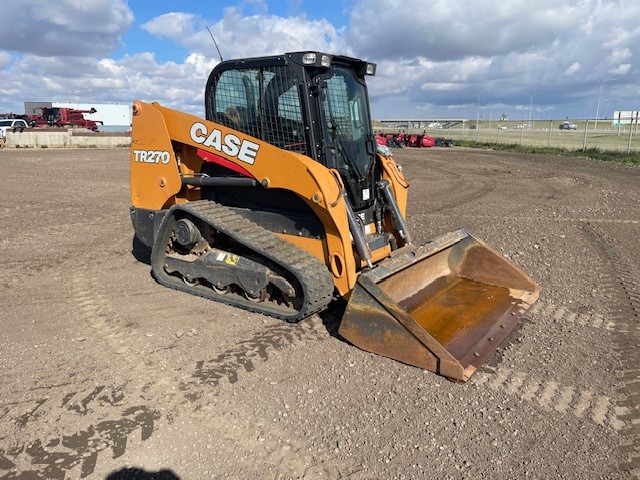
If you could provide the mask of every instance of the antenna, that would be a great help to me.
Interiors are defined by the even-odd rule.
[[[213,41],[218,53],[220,57],[220,60],[222,63],[223,59],[220,50],[214,37],[211,31],[207,25],[206,27]]]

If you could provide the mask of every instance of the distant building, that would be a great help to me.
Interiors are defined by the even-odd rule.
[[[636,110],[637,111],[614,111],[612,122],[612,126],[625,125],[630,125],[628,124],[638,125],[640,118],[640,111]]]
[[[64,108],[70,108],[80,110],[88,110],[95,109],[97,113],[85,113],[84,116],[87,120],[99,121],[103,123],[99,127],[99,131],[104,132],[125,132],[130,131],[132,114],[131,111],[131,104],[84,103],[66,102],[36,102],[31,101],[24,102],[25,108],[25,114],[41,114],[41,108],[53,107]]]

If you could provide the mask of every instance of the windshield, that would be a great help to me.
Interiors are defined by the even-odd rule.
[[[0,121],[0,126],[10,126],[12,125],[12,121],[11,120],[7,120],[5,121]]]
[[[338,170],[347,177],[362,180],[368,176],[373,162],[373,157],[368,146],[371,140],[371,131],[365,85],[359,84],[352,70],[336,67],[333,75],[327,82],[326,100],[324,104],[324,114],[329,129],[337,148],[336,157]]]

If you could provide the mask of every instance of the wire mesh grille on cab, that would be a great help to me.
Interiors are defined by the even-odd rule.
[[[283,149],[309,155],[304,126],[302,110],[299,97],[298,83],[291,69],[286,66],[226,70],[220,73],[207,93],[209,110],[206,115],[208,119],[260,139]]]

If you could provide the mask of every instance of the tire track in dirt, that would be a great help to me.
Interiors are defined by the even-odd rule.
[[[524,401],[537,404],[546,411],[555,411],[561,414],[570,414],[581,419],[589,419],[602,426],[618,431],[624,428],[622,417],[628,413],[628,408],[615,405],[614,401],[607,396],[597,394],[588,390],[582,390],[570,385],[565,385],[552,380],[542,380],[533,375],[506,368],[498,368],[492,373],[484,371],[477,372],[472,378],[471,383],[477,387],[486,387],[496,391],[500,391]]]
[[[251,372],[257,368],[254,362],[266,362],[271,355],[284,348],[297,345],[308,345],[309,342],[320,341],[327,339],[329,335],[319,322],[314,321],[313,318],[298,323],[292,324],[277,325],[253,334],[248,340],[238,342],[237,346],[227,350],[214,358],[197,362],[191,380],[181,385],[181,389],[186,390],[195,384],[205,384],[216,386],[226,383],[232,384],[237,382],[239,378],[244,372]]]
[[[104,379],[94,378],[92,382],[77,379],[74,383],[95,385],[74,391],[58,388],[48,390],[45,395],[11,408],[6,421],[14,431],[12,437],[21,439],[21,443],[0,450],[0,469],[10,470],[8,474],[0,478],[54,478],[65,478],[66,472],[78,468],[82,479],[94,471],[99,453],[108,450],[114,459],[124,454],[128,440],[137,430],[141,430],[140,439],[145,442],[154,432],[154,422],[161,418],[156,406],[138,405],[141,395],[137,392],[127,392],[127,384],[103,385]],[[140,373],[144,367],[145,354],[134,337],[134,328],[128,325],[101,291],[99,279],[86,266],[75,264],[69,268],[69,311],[85,337],[102,346],[93,350],[99,352],[104,364],[118,365],[130,375],[135,371]],[[113,362],[113,357],[126,355],[127,362]],[[120,248],[121,241],[111,247]],[[43,430],[48,437],[42,439]]]
[[[599,425],[620,432],[625,426],[624,418],[629,412],[629,407],[617,404],[611,397],[554,380],[542,380],[535,375],[503,367],[492,368],[486,365],[472,377],[471,382],[475,386],[503,392],[527,402],[536,404],[547,411],[554,411],[560,414],[570,414],[581,419],[589,419]],[[588,329],[599,330],[620,334],[628,332],[627,325],[617,323],[614,319],[599,313],[579,313],[540,298],[524,316],[532,321],[537,317],[545,318],[554,323],[570,324]]]
[[[638,266],[627,258],[628,252],[615,238],[603,231],[601,227],[592,223],[585,223],[582,228],[603,262],[594,262],[595,267],[606,280],[602,286],[608,293],[602,297],[608,298],[610,310],[615,322],[623,327],[620,334],[616,335],[617,354],[621,367],[615,374],[620,385],[618,406],[627,410],[619,417],[625,422],[620,432],[624,439],[619,449],[627,461],[619,467],[622,472],[629,472],[640,477],[640,282],[638,278]],[[632,244],[631,251],[638,251]]]
[[[290,325],[276,325],[258,332],[212,359],[204,359],[195,364],[191,377],[187,379],[175,377],[172,382],[179,385],[180,394],[171,399],[174,404],[190,404],[193,410],[207,403],[212,388],[224,388],[241,380],[256,369],[259,363],[268,361],[270,356],[285,348],[328,338],[328,334],[317,321]],[[510,395],[518,395],[524,400],[538,404],[541,408],[554,410],[560,413],[570,413],[579,418],[588,418],[600,425],[615,429],[622,428],[619,416],[627,414],[626,410],[614,410],[610,398],[585,390],[577,391],[575,387],[561,385],[552,381],[542,382],[525,374],[501,368],[494,375],[479,371],[474,382],[479,386],[486,384],[490,388],[503,391]],[[100,444],[102,449],[97,451],[94,444],[101,436],[92,435],[97,431],[95,425],[105,426],[99,422],[70,436],[88,438],[74,453],[64,450],[65,456],[60,456],[59,447],[71,448],[68,440],[53,441],[46,444],[44,440],[37,440],[29,445],[24,445],[20,452],[24,455],[37,455],[32,464],[45,465],[43,472],[47,475],[55,473],[54,469],[60,467],[58,471],[62,473],[79,465],[81,472],[93,472],[99,451],[116,448],[114,443]],[[78,317],[89,323],[106,337],[109,344],[115,349],[121,346],[118,325],[109,324],[106,320],[118,314],[106,298],[99,293],[99,281],[86,271],[79,271],[73,279],[73,298],[78,307]],[[530,313],[549,316],[558,321],[564,321],[593,328],[600,328],[610,331],[617,329],[615,323],[598,314],[578,314],[548,302],[539,302]],[[79,414],[97,408],[92,405],[105,387],[101,387],[74,395],[68,400],[63,399],[63,404],[68,404],[71,411]],[[150,411],[151,416],[157,420],[161,415],[156,411]],[[53,459],[65,458],[56,464],[45,463]],[[148,391],[145,395],[149,398],[156,398],[153,391]],[[143,439],[149,438],[154,431],[147,432]],[[3,464],[11,461],[5,454]],[[118,441],[126,443],[126,434],[123,441],[121,434]],[[122,399],[116,391],[112,395]],[[132,430],[127,430],[127,435],[133,434]],[[70,435],[62,435],[63,440]]]
[[[110,351],[103,354],[109,356],[114,353],[120,355],[127,355],[127,367],[136,369],[144,364],[146,356],[144,351],[140,348],[139,343],[134,336],[135,327],[129,324],[127,319],[121,318],[117,311],[103,294],[100,288],[100,282],[96,276],[89,273],[87,268],[82,267],[72,269],[71,278],[71,289],[72,311],[79,324],[89,329],[90,337],[106,343]]]
[[[105,220],[85,223],[55,223],[47,226],[46,231],[48,250],[40,252],[37,256],[25,259],[14,260],[11,249],[19,250],[25,246],[16,247],[15,242],[0,239],[0,249],[7,253],[7,257],[3,262],[0,268],[0,287],[4,284],[11,289],[11,280],[26,278],[60,272],[61,277],[66,269],[63,265],[77,263],[78,254],[61,247],[67,245],[69,241],[69,230],[82,231],[83,235],[94,236],[99,239],[102,234],[96,233],[113,229],[113,224]],[[130,243],[130,239],[119,236],[107,247],[109,251],[116,249],[120,251]],[[37,238],[33,241],[33,249],[40,248],[41,239]],[[94,255],[86,260],[88,265],[95,259],[95,252],[90,252]]]
[[[428,169],[443,173],[445,177],[466,182],[473,178],[471,187],[464,190],[460,188],[450,188],[447,192],[447,203],[441,206],[429,205],[428,211],[412,210],[412,214],[439,215],[451,215],[442,213],[470,203],[480,204],[480,200],[496,190],[499,178],[506,181],[519,180],[536,180],[538,184],[538,190],[543,202],[536,202],[537,205],[545,204],[557,197],[559,190],[549,183],[557,180],[555,173],[541,174],[530,177],[504,177],[505,172],[501,171],[497,175],[491,171],[483,170],[463,175],[457,172],[453,172],[446,168],[436,166],[431,162]],[[514,211],[514,204],[497,204],[505,207],[504,212]],[[511,174],[511,168],[505,171]],[[548,190],[542,194],[543,189]],[[494,218],[487,215],[486,218]],[[520,206],[515,207],[520,210]],[[485,218],[481,216],[477,218]]]
[[[79,477],[84,478],[93,473],[99,454],[104,451],[110,451],[114,459],[124,454],[129,439],[135,432],[140,431],[141,440],[145,442],[154,432],[154,424],[160,417],[159,413],[146,406],[135,406],[123,410],[118,419],[100,421],[74,433],[26,443],[6,449],[0,449],[0,469],[9,471],[0,478],[4,480],[15,479],[64,479],[70,470],[79,468]]]
[[[109,451],[114,459],[125,453],[128,441],[139,429],[141,442],[148,439],[153,435],[158,419],[171,424],[176,411],[183,411],[186,404],[191,411],[200,410],[210,402],[211,395],[217,395],[221,392],[213,390],[236,383],[281,350],[329,338],[329,334],[318,317],[314,316],[296,324],[276,324],[265,328],[215,357],[197,362],[188,378],[178,371],[162,373],[165,377],[162,382],[149,381],[143,388],[144,392],[128,390],[127,385],[101,385],[74,392],[50,390],[47,395],[26,403],[4,408],[3,415],[15,430],[15,438],[22,439],[21,443],[0,449],[0,470],[8,471],[1,479],[33,478],[37,479],[62,478],[71,471],[78,471],[81,479],[94,472],[101,451]],[[83,269],[77,269],[72,276],[72,301],[76,307],[74,315],[93,329],[92,337],[103,338],[109,349],[116,353],[133,354],[128,327],[118,317],[117,309],[101,294],[98,279]],[[78,427],[71,432],[50,430],[46,438],[42,438],[42,422],[50,426],[51,422],[69,424]],[[141,397],[154,399],[153,406],[135,404]],[[178,388],[167,395],[168,386]]]
[[[526,317],[531,318],[539,315],[547,317],[558,323],[566,323],[599,329],[603,329],[612,332],[627,332],[627,324],[617,324],[614,319],[598,313],[576,313],[566,308],[544,300],[539,299],[530,310],[527,311]]]
[[[429,165],[429,169],[435,171],[442,173],[447,178],[456,180],[468,185],[464,185],[468,188],[453,187],[447,191],[447,203],[440,206],[434,205],[430,205],[429,212],[439,212],[446,211],[471,202],[475,202],[491,193],[496,189],[497,183],[495,179],[490,177],[484,178],[480,178],[476,177],[471,180],[458,172],[453,172],[445,168],[436,166],[433,163]],[[422,213],[418,211],[414,213]]]
[[[113,459],[124,454],[129,438],[140,429],[142,442],[148,439],[154,431],[154,422],[161,418],[159,412],[152,407],[137,404],[125,396],[125,386],[98,385],[72,390],[52,389],[44,396],[6,408],[2,424],[11,431],[0,448],[0,470],[10,470],[3,478],[65,478],[65,472],[77,467],[82,471],[81,479],[93,472],[99,452],[110,451]]]
[[[476,203],[481,199],[492,193],[496,187],[496,181],[493,179],[478,179],[472,183],[472,188],[467,189],[457,188],[449,191],[446,203],[440,206],[434,205],[431,206],[428,213],[436,213],[450,211],[458,207],[471,203]],[[411,215],[425,213],[418,210],[419,211],[412,212]],[[481,185],[478,187],[478,182]]]

